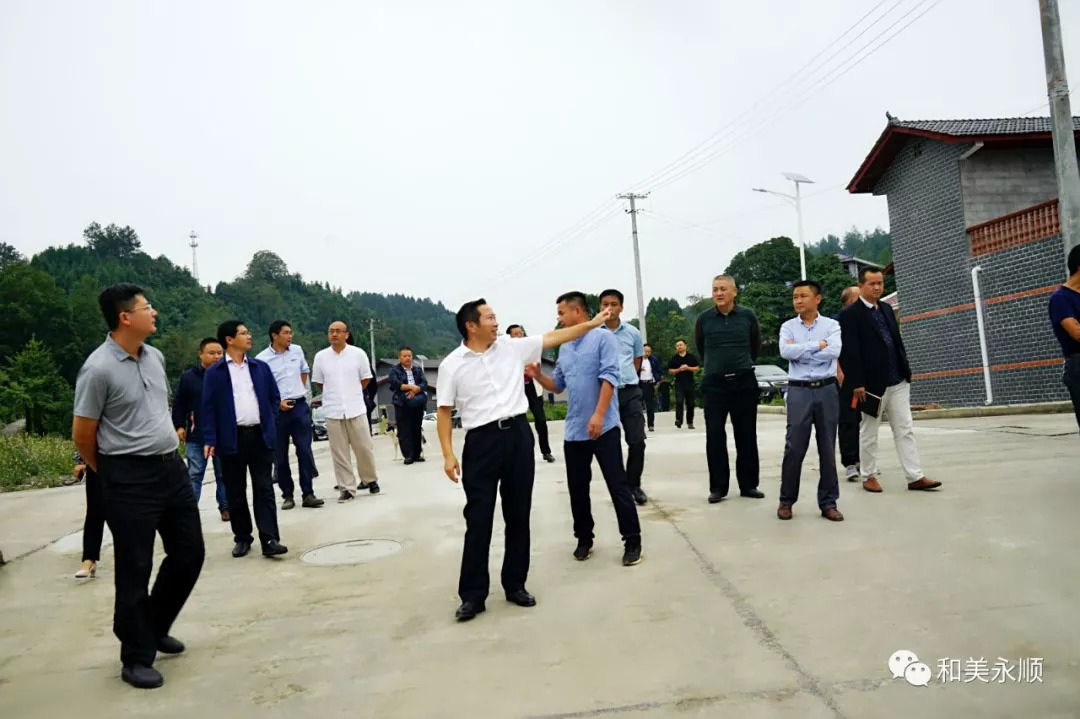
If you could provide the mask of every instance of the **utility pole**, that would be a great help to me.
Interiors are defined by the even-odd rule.
[[[634,200],[647,198],[649,193],[642,194],[627,193],[618,195],[619,199],[629,199],[630,208],[627,212],[631,215],[633,247],[636,281],[636,291],[637,295],[639,327],[643,342],[647,342],[646,317],[645,318],[646,308],[644,302],[637,226],[636,217],[637,211]]]
[[[1040,0],[1041,19],[1048,97],[1050,107],[1056,172],[1059,194],[1059,215],[1066,256],[1072,248],[1080,243],[1080,171],[1078,167],[1074,131],[1057,0]]]
[[[198,274],[196,253],[198,235],[193,229],[189,236],[190,242],[190,246],[192,249],[192,274],[194,279],[198,280]]]
[[[371,357],[370,358],[373,373],[374,373],[374,369],[377,363],[377,359],[375,355],[375,346],[374,333],[375,319],[370,317],[369,322],[369,336]]]

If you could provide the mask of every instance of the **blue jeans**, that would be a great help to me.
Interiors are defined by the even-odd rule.
[[[202,443],[196,443],[188,442],[185,451],[187,462],[188,474],[191,481],[196,503],[200,500],[203,480],[207,464]],[[213,469],[216,481],[216,498],[219,511],[228,509],[228,504],[218,456],[213,456]]]
[[[293,498],[295,489],[288,457],[289,442],[290,437],[295,448],[298,463],[299,481],[302,497],[314,496],[313,479],[315,468],[312,447],[312,430],[310,409],[306,401],[300,399],[292,410],[278,412],[276,420],[276,445],[274,451],[274,473],[276,482],[283,498]]]

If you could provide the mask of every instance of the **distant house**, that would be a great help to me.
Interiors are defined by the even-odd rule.
[[[862,267],[867,267],[873,270],[881,271],[885,269],[882,265],[851,255],[847,255],[843,253],[836,253],[836,255],[850,275],[854,278],[858,278],[859,272]]]
[[[962,405],[1027,403],[1068,399],[1061,381],[1061,356],[1047,320],[1047,296],[1066,279],[1064,246],[1060,227],[1050,119],[1024,118],[901,122],[892,117],[847,188],[851,192],[887,196],[897,290],[904,295],[902,327],[914,374],[912,392],[913,402]],[[990,381],[985,383],[974,284],[980,286]],[[1074,118],[1074,130],[1080,135],[1080,118]]]
[[[384,409],[387,417],[392,423],[394,419],[394,408],[392,402],[392,394],[388,381],[389,371],[399,363],[396,358],[381,358],[376,362],[375,375],[378,383],[377,404]],[[436,411],[436,403],[439,369],[443,358],[421,360],[414,358],[414,365],[422,366],[430,389],[429,396],[428,411],[432,412]],[[555,362],[545,357],[541,361],[544,374],[551,376],[554,370]],[[556,394],[553,400],[557,403],[566,402],[566,392]],[[545,400],[550,402],[550,397],[545,393]],[[524,375],[521,381],[524,387]]]

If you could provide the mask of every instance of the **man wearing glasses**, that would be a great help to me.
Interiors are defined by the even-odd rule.
[[[78,373],[75,389],[72,438],[80,455],[100,479],[106,518],[113,536],[115,573],[114,633],[121,642],[122,680],[138,688],[155,688],[163,685],[163,677],[153,666],[158,651],[175,655],[184,651],[184,645],[168,633],[200,575],[205,553],[199,515],[187,470],[177,451],[179,443],[168,406],[169,389],[162,352],[143,342],[156,331],[156,313],[137,285],[125,283],[108,287],[99,295],[99,305],[110,331],[104,343],[91,353]],[[159,568],[153,590],[148,592],[156,534],[160,534],[166,556]]]
[[[247,499],[246,474],[251,473],[252,503],[263,555],[267,558],[287,554],[287,548],[280,541],[272,479],[273,454],[277,439],[276,417],[280,404],[280,395],[271,370],[263,361],[246,357],[253,343],[250,331],[236,319],[220,324],[217,334],[219,342],[225,349],[225,358],[206,370],[203,387],[204,451],[207,458],[220,457],[230,512],[230,521],[234,536],[233,557],[239,558],[248,554],[253,544],[252,525]]]

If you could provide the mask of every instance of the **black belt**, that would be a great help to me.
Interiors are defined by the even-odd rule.
[[[494,429],[503,430],[509,429],[517,423],[521,422],[525,422],[527,418],[525,414],[521,414],[512,417],[500,419],[471,429],[470,432],[474,431]]]
[[[789,380],[787,384],[790,387],[813,388],[818,388],[831,385],[836,383],[836,377],[830,377],[825,379],[808,381],[800,380]]]
[[[638,388],[640,387],[640,383],[638,384],[633,384],[621,385],[617,388],[621,391],[627,389],[634,388]]]
[[[253,425],[237,425],[238,432],[257,432],[261,430],[261,424],[257,424]]]
[[[146,455],[123,454],[117,455],[99,455],[102,457],[112,460],[122,460],[143,462],[147,463],[154,462],[165,462],[178,458],[178,452],[175,450],[171,452],[162,454]]]
[[[298,403],[307,401],[305,396],[300,396],[302,397],[292,398],[286,398],[286,401],[291,402]]]

